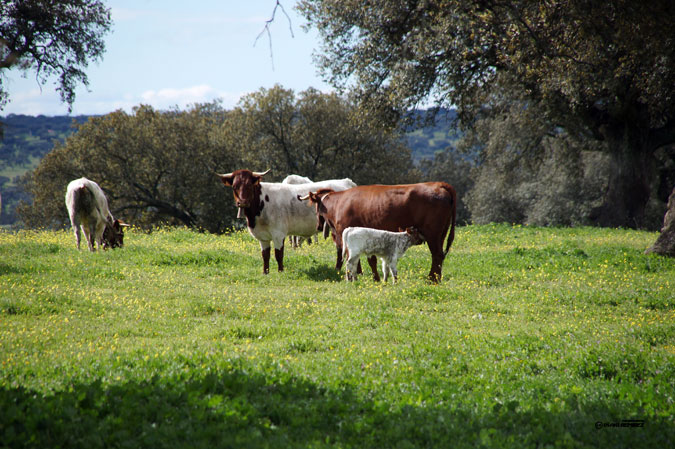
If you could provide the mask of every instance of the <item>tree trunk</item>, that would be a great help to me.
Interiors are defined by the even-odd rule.
[[[645,220],[645,211],[650,195],[650,182],[654,169],[654,154],[649,149],[649,145],[644,139],[632,138],[627,133],[607,140],[610,147],[610,176],[603,204],[591,213],[591,217],[599,226],[638,228],[643,227]]]
[[[653,245],[645,251],[645,254],[654,253],[671,257],[675,257],[675,187],[669,197],[667,209],[664,218],[664,223],[659,236]]]

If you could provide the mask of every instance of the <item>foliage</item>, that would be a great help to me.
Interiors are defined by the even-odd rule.
[[[2,84],[2,71],[15,68],[25,72],[32,71],[41,85],[45,84],[51,76],[58,76],[58,88],[62,99],[71,109],[75,98],[75,89],[80,82],[86,87],[89,82],[84,71],[91,60],[101,59],[105,46],[103,37],[111,27],[110,11],[99,0],[4,0],[0,5],[0,111],[9,98],[9,94]]]
[[[415,105],[432,101],[441,106],[457,105],[464,125],[470,128],[477,119],[492,110],[485,108],[497,97],[501,104],[523,101],[541,111],[549,133],[561,128],[571,135],[602,140],[610,157],[610,176],[602,207],[596,212],[603,225],[642,226],[656,164],[655,153],[662,146],[675,141],[675,64],[675,46],[670,32],[675,13],[669,0],[638,2],[627,0],[605,3],[583,0],[485,2],[480,0],[407,2],[389,1],[367,2],[335,0],[303,0],[298,7],[323,38],[324,46],[318,60],[326,78],[336,86],[356,89],[364,101],[376,108],[404,111]]]
[[[261,166],[260,170],[272,168],[272,179],[280,181],[288,174],[295,173],[317,180],[348,177],[358,184],[395,183],[407,180],[411,164],[410,151],[404,144],[403,137],[398,130],[385,123],[378,115],[357,108],[354,103],[333,93],[325,94],[310,88],[296,96],[293,91],[277,85],[270,89],[262,89],[243,98],[237,108],[233,111],[231,127],[241,132],[237,141],[247,165],[251,167]]]
[[[565,229],[491,225],[460,227],[439,286],[425,282],[430,257],[425,247],[412,247],[400,262],[400,283],[394,286],[375,283],[366,276],[354,284],[345,283],[333,270],[334,248],[329,240],[289,252],[286,272],[262,276],[258,244],[245,232],[219,236],[182,229],[160,229],[148,234],[131,228],[122,249],[98,253],[78,252],[70,231],[0,233],[0,440],[8,447],[507,447],[669,447],[675,438],[675,375],[675,259],[643,255],[655,233],[591,228]],[[602,427],[630,419],[645,420],[642,428]]]
[[[0,220],[1,224],[15,224],[19,218],[14,209],[21,199],[29,204],[32,199],[15,185],[21,175],[36,168],[41,160],[53,147],[56,141],[61,143],[74,132],[73,120],[83,124],[89,116],[68,117],[64,116],[51,117],[39,116],[9,115],[1,119],[5,125],[5,135],[0,144],[0,166],[4,167],[0,175],[6,175],[0,179],[4,208]],[[317,164],[304,162],[298,170],[301,174],[308,170],[318,170],[313,179],[322,179],[320,172],[332,177],[343,176],[335,168],[335,161],[344,160],[347,156],[337,156],[337,152],[320,140],[322,133],[331,136],[330,124],[337,123],[325,117],[339,112],[321,112],[323,107],[329,109],[327,102],[340,109],[345,107],[344,103],[335,98],[317,98],[317,92],[301,93],[302,100],[294,98],[298,106],[308,98],[314,98],[313,102],[322,106],[316,107],[312,114],[325,115],[324,119],[310,118],[311,126],[321,127],[322,132],[309,132],[297,122],[293,122],[296,136],[293,140],[294,147],[303,136],[313,133],[314,144],[304,143],[297,151],[293,148],[293,155],[309,160],[304,154],[303,148],[310,152],[310,147],[323,148],[325,152],[316,152],[315,157]],[[419,161],[422,157],[433,157],[434,151],[444,149],[454,141],[456,131],[450,120],[441,119],[436,123],[420,129],[412,130],[402,127],[403,138],[411,149],[413,160]],[[229,124],[221,131],[228,134],[222,138],[240,150],[251,164],[265,166],[267,162],[262,158],[269,156],[258,151],[249,153],[248,148],[257,147],[264,139],[259,136],[257,142],[251,137],[250,146],[244,145],[243,138],[237,130],[254,122],[243,120],[247,113],[239,108],[225,114]],[[410,165],[406,158],[396,175],[384,178],[383,173],[389,173],[388,169],[379,171],[380,181],[387,182],[391,179],[408,180],[413,178],[413,173],[403,174]],[[375,165],[375,173],[364,173],[365,169],[375,164],[363,157],[361,171],[356,171],[357,176],[373,180],[379,170]],[[336,135],[335,149],[349,148],[356,137],[352,136],[341,142]],[[282,167],[269,176],[279,180],[282,173],[289,172]],[[400,155],[385,156],[384,160],[394,163],[407,153]],[[393,141],[387,148],[398,149],[399,142]],[[239,168],[232,163],[232,167],[217,167],[223,170]],[[259,93],[251,96],[261,100],[265,97]],[[334,133],[351,134],[336,128]],[[361,144],[360,151],[367,153],[367,149]],[[304,113],[309,114],[308,108],[304,107]],[[434,180],[432,176],[422,180]],[[453,115],[452,111],[446,111],[449,116]],[[373,135],[382,135],[380,130]],[[225,217],[231,212],[226,209]],[[238,120],[233,116],[240,114]]]
[[[606,154],[593,147],[586,147],[577,139],[562,130],[552,133],[548,133],[546,120],[538,108],[522,103],[514,102],[495,109],[495,115],[477,121],[460,143],[460,148],[476,146],[486,143],[481,152],[481,160],[474,174],[475,184],[467,198],[472,220],[477,223],[499,222],[566,226],[594,223],[591,212],[602,203],[602,193],[606,188],[609,176],[609,164]]]
[[[232,208],[217,182],[215,167],[236,163],[235,156],[228,151],[222,126],[226,113],[216,104],[196,105],[186,112],[171,111],[159,112],[148,106],[137,107],[132,115],[119,111],[99,117],[92,117],[62,144],[58,144],[24,180],[28,190],[34,197],[33,204],[20,207],[19,211],[28,226],[65,226],[68,222],[67,212],[63,203],[64,187],[72,180],[84,176],[96,181],[106,192],[113,214],[140,226],[150,226],[161,222],[199,227],[215,231],[231,226],[230,217],[222,212]]]
[[[419,168],[422,174],[423,180],[434,180],[448,182],[456,189],[458,198],[457,217],[458,223],[465,224],[470,222],[472,218],[467,206],[467,201],[468,195],[474,188],[474,180],[472,175],[475,169],[475,162],[465,154],[450,146],[443,151],[437,151],[432,159],[422,159],[419,164]]]
[[[33,196],[33,203],[20,205],[19,212],[28,227],[65,226],[68,221],[62,195],[69,180],[85,176],[99,183],[106,193],[114,216],[120,216],[126,221],[146,228],[161,224],[179,224],[220,233],[236,224],[236,211],[230,194],[224,190],[215,175],[246,167],[254,170],[273,169],[269,181],[278,180],[293,172],[316,180],[349,177],[358,183],[394,182],[412,179],[410,151],[405,146],[399,130],[384,125],[376,115],[360,110],[348,101],[333,94],[323,94],[311,89],[297,95],[276,85],[270,90],[264,89],[243,98],[240,105],[231,111],[225,111],[217,103],[197,105],[186,111],[157,111],[148,106],[137,107],[131,115],[121,111],[98,117],[92,117],[62,144],[58,144],[40,163],[36,170],[23,177],[23,187]]]

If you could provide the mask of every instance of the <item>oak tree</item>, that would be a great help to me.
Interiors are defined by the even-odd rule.
[[[353,0],[302,0],[298,8],[321,35],[324,44],[318,60],[325,77],[336,86],[356,90],[361,99],[374,107],[402,111],[417,105],[432,102],[442,106],[457,106],[465,126],[471,126],[489,104],[491,96],[499,95],[508,100],[512,86],[533,105],[544,114],[551,133],[560,128],[571,134],[602,140],[611,160],[612,168],[603,203],[595,212],[598,223],[608,225],[641,226],[650,192],[649,186],[657,165],[655,154],[658,149],[675,141],[675,35],[671,32],[675,18],[675,6],[671,0],[598,2],[591,0],[554,0],[545,2],[480,0],[383,0],[368,2]]]
[[[57,90],[60,94],[62,101],[68,104],[70,110],[75,99],[75,90],[79,83],[88,86],[88,80],[85,70],[90,62],[101,58],[105,48],[103,37],[110,29],[111,25],[110,11],[101,0],[3,0],[0,4],[0,111],[9,100],[9,95],[3,84],[3,73],[10,69],[16,69],[26,74],[32,71],[40,85],[46,84],[49,78],[55,75],[58,79]]]

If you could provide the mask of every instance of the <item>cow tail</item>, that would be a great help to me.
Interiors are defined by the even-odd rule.
[[[456,219],[457,199],[456,191],[450,185],[450,189],[447,189],[451,195],[452,200],[451,217],[451,227],[445,249],[444,254],[444,258],[446,257],[452,244],[454,240],[455,234]]]

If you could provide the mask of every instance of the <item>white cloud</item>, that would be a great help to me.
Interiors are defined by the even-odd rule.
[[[156,90],[148,90],[139,94],[126,93],[119,95],[112,91],[104,92],[78,92],[71,115],[77,115],[106,114],[120,109],[130,113],[134,107],[142,104],[149,105],[158,110],[165,110],[177,107],[183,111],[195,103],[205,103],[220,99],[225,109],[232,109],[246,92],[230,92],[220,91],[209,85],[202,84],[181,88],[163,88]],[[0,115],[18,114],[33,115],[68,115],[68,105],[62,103],[57,92],[50,88],[45,87],[41,90],[36,88],[11,92],[10,101],[4,109],[0,110]]]
[[[148,104],[157,109],[165,109],[178,106],[181,110],[195,103],[203,103],[221,99],[224,107],[230,108],[237,103],[241,94],[236,94],[220,91],[208,85],[203,84],[184,88],[165,88],[158,90],[149,90],[142,93],[139,103]]]

